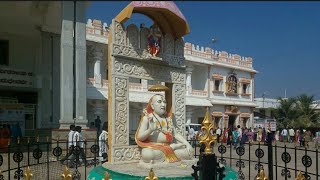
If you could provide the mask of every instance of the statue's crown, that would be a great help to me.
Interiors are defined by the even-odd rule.
[[[152,86],[147,90],[149,91],[158,92],[165,91],[169,91],[170,89],[169,88],[165,86],[160,84],[157,84]]]

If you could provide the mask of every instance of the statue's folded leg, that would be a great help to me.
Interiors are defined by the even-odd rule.
[[[184,149],[176,149],[174,152],[179,159],[184,160],[190,160],[192,159],[192,155],[190,154],[189,153],[187,148],[182,148]]]
[[[155,150],[150,148],[143,148],[141,152],[141,160],[142,158],[143,162],[148,163],[154,162],[156,163],[160,162],[164,162],[165,160],[165,158],[163,152],[159,150]]]

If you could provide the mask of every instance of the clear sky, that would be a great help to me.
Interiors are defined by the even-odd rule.
[[[315,96],[315,99],[320,99],[320,33],[320,2],[234,2],[230,1],[222,2],[176,1],[177,5],[185,16],[189,24],[191,30],[190,34],[185,36],[185,41],[202,46],[209,46],[216,50],[224,50],[233,54],[238,54],[242,56],[249,56],[253,58],[253,68],[260,72],[255,76],[255,91],[256,97],[261,97],[265,91],[267,98],[275,98],[284,95],[285,88],[287,91],[287,97],[295,96],[304,93]],[[114,2],[116,1],[103,2],[91,2],[91,6],[87,9],[87,19],[97,19],[101,20],[109,25],[111,21],[128,3],[128,1]],[[147,19],[135,14],[133,21],[140,21]],[[215,44],[211,43],[212,38],[218,39]],[[151,25],[150,21],[145,25]]]

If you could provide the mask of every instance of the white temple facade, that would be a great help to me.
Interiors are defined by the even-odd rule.
[[[215,121],[216,125],[223,128],[232,125],[236,126],[239,125],[245,127],[253,127],[253,110],[256,106],[254,99],[254,77],[257,71],[253,69],[251,57],[242,57],[236,54],[230,54],[224,51],[215,51],[210,48],[199,47],[190,43],[185,43],[184,51],[184,55],[186,59],[186,89],[186,104],[187,108],[186,117],[186,123],[201,123],[205,114],[205,107],[209,106],[211,111],[212,116]],[[108,42],[107,38],[108,30],[107,24],[103,24],[98,20],[94,20],[88,19],[87,24],[87,89],[88,117],[89,121],[93,121],[99,115],[105,122],[107,119],[107,100],[108,96],[107,61],[107,46]],[[137,123],[130,123],[132,132],[136,129],[141,115],[142,109],[146,104],[149,99],[154,93],[148,92],[147,88],[156,83],[148,80],[130,79],[129,89],[130,111],[130,120]]]
[[[107,121],[108,101],[107,56],[108,50],[108,25],[98,20],[85,20],[85,11],[89,3],[85,2],[33,2],[1,2],[0,31],[0,124],[14,124],[19,123],[24,131],[33,132],[38,129],[66,128],[73,123],[86,127],[99,115],[102,122]],[[253,62],[252,58],[206,48],[185,42],[184,53],[186,60],[187,77],[186,82],[186,104],[187,108],[186,117],[186,123],[201,123],[205,114],[205,107],[209,106],[214,120],[219,127],[227,127],[231,125],[239,125],[249,127],[253,127],[253,110],[256,105],[254,101],[254,77],[257,72],[253,67]],[[134,132],[137,127],[142,111],[150,97],[155,93],[148,92],[148,87],[159,82],[131,78],[129,86],[130,114],[130,132]],[[76,10],[76,18],[73,14],[74,6]]]

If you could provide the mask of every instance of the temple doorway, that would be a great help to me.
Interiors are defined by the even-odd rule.
[[[236,122],[235,124],[237,117],[237,115],[229,115],[229,123],[228,124],[229,128],[233,130],[236,126]]]
[[[243,127],[245,127],[249,128],[249,118],[244,118],[243,121]]]

